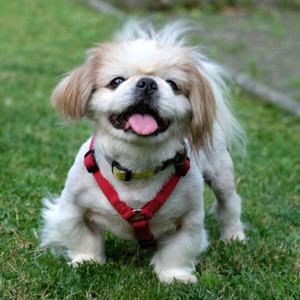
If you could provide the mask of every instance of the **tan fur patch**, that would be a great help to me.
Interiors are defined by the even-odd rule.
[[[207,79],[202,75],[200,73],[198,69],[194,67],[192,70],[192,82],[189,97],[192,107],[193,111],[193,115],[191,123],[191,129],[192,141],[196,149],[203,148],[207,150],[212,141],[213,127],[216,111],[216,105],[214,95],[211,87]]]
[[[62,117],[68,120],[79,120],[83,117],[86,104],[96,86],[96,70],[98,63],[96,59],[93,54],[87,61],[87,62],[73,71],[66,77],[60,82],[53,92],[51,98],[51,102],[58,112]]]

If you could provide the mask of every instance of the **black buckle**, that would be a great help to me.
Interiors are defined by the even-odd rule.
[[[183,164],[175,166],[176,174],[177,175],[181,177],[184,177],[186,175],[190,168],[190,160],[187,156],[187,158],[184,162]]]
[[[124,167],[123,167],[118,163],[115,161],[113,161],[112,164],[112,172],[114,175],[114,167],[121,171],[125,173],[125,177],[124,181],[130,181],[132,176],[132,172]]]
[[[184,177],[189,170],[190,168],[190,160],[188,156],[187,155],[187,150],[186,145],[183,150],[180,152],[178,152],[174,159],[174,164],[176,172],[177,175],[182,177],[183,175]]]
[[[155,249],[157,245],[156,241],[153,236],[153,234],[150,240],[139,240],[138,242],[140,246],[144,249]]]
[[[99,169],[95,159],[94,153],[94,149],[92,149],[88,151],[84,156],[85,160],[89,155],[92,155],[93,163],[93,165],[88,167],[87,166],[87,171],[90,173],[94,173],[98,171],[98,169]]]
[[[175,167],[178,166],[179,166],[183,165],[188,158],[187,156],[187,152],[186,145],[182,151],[177,153],[174,159],[174,163]]]

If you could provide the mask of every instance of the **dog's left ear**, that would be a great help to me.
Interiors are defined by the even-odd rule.
[[[202,75],[197,67],[192,67],[191,78],[191,87],[189,97],[192,106],[193,114],[191,124],[191,132],[192,142],[195,148],[197,149],[201,148],[208,149],[210,144],[212,143],[212,139],[213,129],[216,112],[216,104],[214,94],[211,86],[208,80]]]
[[[58,112],[62,117],[68,120],[81,120],[85,114],[85,110],[86,104],[95,88],[96,74],[95,68],[95,64],[93,61],[93,57],[89,57],[84,64],[73,71],[60,82],[53,92],[51,98],[51,102]]]

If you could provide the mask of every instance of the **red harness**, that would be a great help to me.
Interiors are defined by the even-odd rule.
[[[120,215],[121,217],[132,225],[136,237],[140,245],[145,249],[154,249],[156,246],[156,242],[150,230],[148,222],[165,202],[175,188],[180,179],[180,177],[185,175],[190,169],[190,164],[189,159],[184,159],[184,161],[175,164],[175,169],[176,171],[158,193],[155,198],[150,201],[142,208],[137,210],[133,209],[120,199],[118,194],[106,178],[103,177],[97,165],[94,155],[94,143],[95,135],[91,141],[89,150],[85,155],[84,163],[89,173],[93,173],[93,175],[100,188],[110,203]]]

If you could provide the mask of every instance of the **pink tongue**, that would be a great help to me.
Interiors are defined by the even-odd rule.
[[[126,124],[125,129],[127,129],[131,127],[134,132],[140,135],[149,135],[153,133],[157,130],[158,126],[158,125],[155,119],[150,115],[145,115],[135,114],[131,116],[130,117]]]

